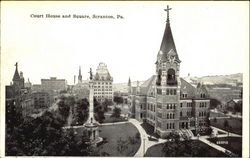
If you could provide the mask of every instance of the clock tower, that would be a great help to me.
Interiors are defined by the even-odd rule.
[[[167,14],[167,18],[166,23],[165,30],[160,48],[157,56],[156,67],[156,77],[157,75],[156,84],[156,100],[157,104],[156,117],[157,117],[156,122],[156,127],[155,129],[158,134],[163,135],[167,134],[173,130],[178,130],[179,111],[180,89],[180,84],[179,73],[181,60],[180,62],[175,45],[170,25],[169,14],[170,9],[168,5],[166,10]]]

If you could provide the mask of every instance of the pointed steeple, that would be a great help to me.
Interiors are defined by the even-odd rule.
[[[128,85],[129,86],[131,86],[131,81],[129,76]]]
[[[170,9],[168,5],[167,8],[168,9],[164,9],[167,13],[167,17],[165,29],[164,34],[162,40],[161,47],[160,45],[160,50],[158,54],[158,58],[162,59],[161,60],[161,61],[165,61],[169,58],[168,57],[169,52],[171,52],[175,54],[175,58],[179,61],[178,55],[177,52],[174,41],[170,25],[169,14],[169,10],[171,10],[171,7]]]
[[[78,83],[82,83],[82,78],[81,71],[81,67],[79,65],[79,72],[78,79]]]
[[[20,80],[20,76],[18,72],[18,64],[17,61],[15,65],[16,67],[15,71],[12,81],[13,79],[13,83],[15,81],[19,81]]]

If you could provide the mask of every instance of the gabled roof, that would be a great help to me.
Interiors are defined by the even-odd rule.
[[[145,95],[149,93],[148,92],[150,88],[153,84],[151,83],[155,83],[156,77],[156,75],[151,76],[148,80],[146,80],[140,87],[140,93]]]

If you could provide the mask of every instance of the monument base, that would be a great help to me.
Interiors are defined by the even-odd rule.
[[[88,133],[88,138],[89,136],[90,141],[89,143],[95,146],[102,141],[103,141],[103,138],[99,137],[99,130],[98,128],[99,124],[97,123],[88,123],[88,122],[85,124],[84,125]]]

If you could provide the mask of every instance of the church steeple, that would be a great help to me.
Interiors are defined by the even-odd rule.
[[[16,67],[15,72],[12,80],[14,81],[12,82],[19,81],[20,80],[20,76],[18,70],[18,65],[17,61],[15,65]]]
[[[171,51],[171,54],[173,56],[175,56],[175,59],[179,62],[180,62],[175,45],[175,44],[172,33],[170,25],[169,15],[169,11],[173,8],[169,8],[169,6],[167,6],[167,9],[163,9],[167,12],[167,17],[165,29],[161,44],[160,49],[158,55],[158,59],[156,60],[160,60],[164,62],[168,60],[170,56],[171,55],[169,55]]]
[[[128,85],[129,86],[131,86],[131,81],[129,76]]]
[[[78,83],[82,83],[82,78],[81,71],[81,67],[79,65],[79,70],[78,79]]]
[[[179,84],[177,83],[179,76],[179,72],[180,62],[175,45],[170,25],[169,15],[169,11],[172,9],[167,6],[167,9],[163,9],[167,12],[167,17],[165,29],[162,40],[159,52],[158,53],[156,65],[156,73],[157,77],[156,84],[158,86],[175,86]]]

